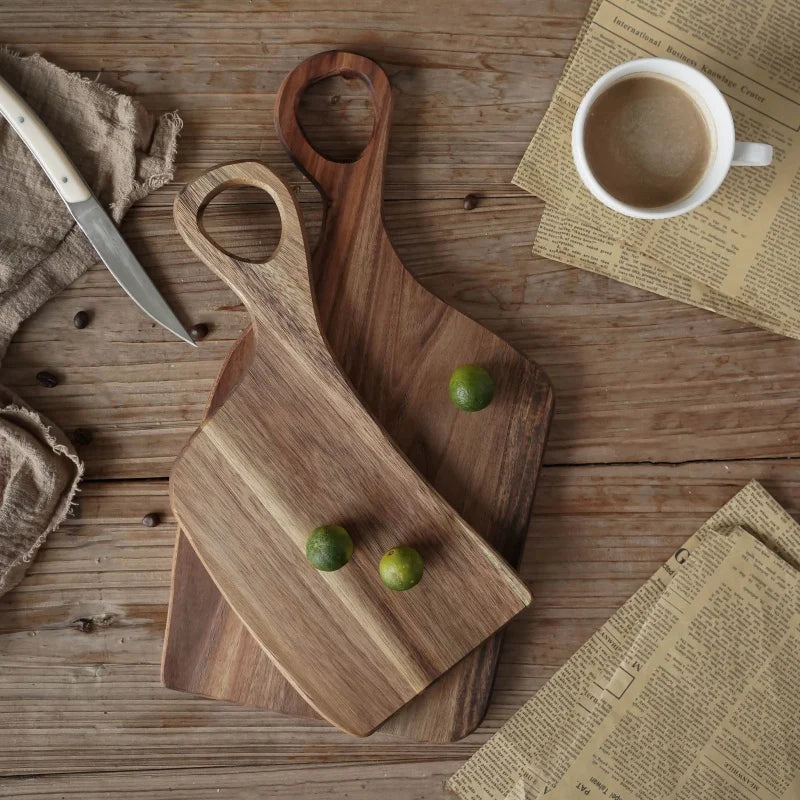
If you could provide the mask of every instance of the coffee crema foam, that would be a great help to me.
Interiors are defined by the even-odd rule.
[[[656,208],[670,205],[689,195],[698,185],[708,169],[714,148],[714,142],[702,109],[689,91],[670,80],[649,75],[634,75],[615,83],[599,95],[589,109],[584,130],[584,147],[589,167],[599,183],[609,194],[624,203],[641,208]]]

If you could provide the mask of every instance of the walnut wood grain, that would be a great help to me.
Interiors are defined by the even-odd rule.
[[[162,657],[162,680],[166,687],[255,706],[274,707],[283,713],[294,716],[319,717],[315,711],[292,686],[253,638],[238,616],[226,602],[185,535],[179,532],[176,538],[168,613]],[[254,342],[252,329],[248,329],[231,351],[224,363],[209,399],[204,417],[208,417],[218,409],[238,383],[252,358]]]
[[[368,414],[340,370],[319,328],[309,275],[307,243],[298,205],[287,186],[262,163],[241,162],[219,166],[193,180],[176,198],[174,214],[178,230],[196,255],[232,287],[251,314],[255,340],[252,357],[235,389],[194,434],[175,463],[170,476],[171,502],[180,526],[229,605],[294,688],[326,719],[351,734],[366,735],[530,603],[530,593],[506,562],[428,484]],[[209,240],[198,218],[207,204],[225,188],[250,185],[269,193],[281,215],[282,231],[278,247],[266,264],[234,258]],[[313,570],[305,559],[305,541],[316,526],[335,522],[346,525],[357,545],[348,565],[332,573]],[[380,581],[376,568],[383,552],[400,543],[415,546],[425,558],[425,576],[411,592],[391,592]],[[488,417],[504,417],[508,400],[501,371]]]
[[[457,510],[513,563],[517,563],[524,543],[536,479],[552,411],[552,393],[546,375],[509,346],[423,289],[404,268],[386,235],[381,212],[381,187],[393,98],[385,73],[372,61],[349,53],[328,53],[307,60],[287,76],[276,104],[276,126],[293,159],[321,189],[329,204],[314,262],[320,315],[333,351],[364,401],[420,470]],[[213,585],[186,542],[177,543],[172,600],[164,651],[163,676],[166,686],[294,714],[311,715],[314,711],[282,683],[214,592]],[[498,634],[383,725],[383,730],[425,740],[448,741],[462,737],[479,724],[488,701],[501,640]],[[298,103],[307,86],[332,74],[358,75],[368,84],[375,107],[375,127],[368,147],[354,165],[325,160],[309,146],[296,121]],[[446,377],[458,363],[477,360],[488,365],[504,382],[511,398],[508,416],[464,415],[449,405],[444,388]],[[252,342],[246,335],[230,356],[218,380],[209,410],[234,386],[249,357]],[[182,630],[191,629],[195,635],[183,637]]]

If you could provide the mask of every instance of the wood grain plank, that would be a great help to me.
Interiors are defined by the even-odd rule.
[[[481,727],[467,739],[451,745],[417,744],[379,733],[366,740],[353,739],[318,721],[294,719],[168,691],[159,684],[159,663],[176,526],[169,514],[166,481],[85,482],[81,496],[82,513],[53,534],[21,586],[0,601],[0,776],[212,767],[294,767],[324,762],[339,769],[350,763],[358,775],[369,763],[459,761],[467,758],[643,581],[692,531],[751,478],[759,479],[795,517],[800,515],[800,465],[792,461],[687,464],[683,466],[550,467],[541,473],[532,529],[521,568],[522,578],[535,589],[536,602],[508,628],[489,712]],[[141,527],[141,515],[154,509],[164,512],[164,524],[152,529]],[[308,797],[324,796],[332,786],[324,780],[309,784]],[[2,787],[32,786],[36,783],[13,782]]]
[[[382,795],[396,800],[432,800],[448,797],[443,788],[444,781],[462,764],[456,759],[437,761],[381,762],[372,764],[310,765],[244,768],[174,769],[111,773],[101,775],[40,776],[19,780],[0,780],[0,797],[16,800],[106,800],[112,793],[115,800],[138,800],[167,797],[171,800],[263,800],[269,798],[308,800],[317,797],[345,797],[349,800],[372,800]]]
[[[509,195],[515,192],[508,181],[546,107],[589,1],[501,0],[485,10],[479,3],[455,8],[418,1],[402,8],[384,9],[374,3],[352,2],[335,11],[321,1],[284,6],[238,3],[223,10],[211,3],[168,5],[140,3],[108,12],[105,6],[90,2],[71,2],[68,16],[56,4],[44,3],[33,9],[16,4],[0,7],[0,26],[6,43],[27,52],[37,50],[68,69],[81,71],[140,98],[154,112],[179,107],[186,121],[176,184],[184,183],[199,171],[230,159],[259,157],[280,168],[289,163],[268,126],[275,93],[283,76],[303,59],[325,49],[349,48],[379,60],[388,70],[396,91],[398,114],[393,129],[387,176],[387,196],[392,198],[458,196],[477,189]],[[337,89],[337,112],[351,106],[354,114],[363,116],[365,105]],[[329,98],[312,94],[310,101],[324,110]],[[142,35],[142,14],[147,16],[150,35]],[[59,14],[59,26],[51,25],[52,14]],[[304,198],[314,194],[304,182]],[[160,203],[158,194],[144,202]]]
[[[534,359],[549,375],[558,401],[544,463],[674,462],[698,459],[782,458],[800,456],[800,407],[796,402],[800,373],[796,342],[584,272],[531,256],[530,247],[540,208],[533,198],[489,199],[468,213],[454,200],[386,203],[386,226],[401,259],[424,286]],[[133,306],[104,268],[96,267],[43,307],[17,334],[0,371],[0,379],[67,430],[80,426],[96,429],[95,442],[82,450],[91,477],[166,476],[174,457],[197,425],[222,360],[248,322],[237,297],[195,258],[180,240],[165,210],[134,209],[124,227],[128,240],[184,323],[209,322],[213,331],[196,351],[168,338]],[[232,204],[218,211],[219,226],[240,240],[242,252],[257,251],[264,232],[263,213]],[[38,387],[33,376],[42,368],[62,375],[62,383],[53,389]],[[96,314],[90,327],[76,332],[70,319],[82,307]],[[319,229],[319,211],[304,205],[305,215]]]

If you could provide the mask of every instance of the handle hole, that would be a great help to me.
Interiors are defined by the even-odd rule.
[[[251,186],[238,186],[225,189],[212,199],[200,214],[200,222],[206,234],[215,245],[238,260],[256,263],[264,263],[270,259],[278,246],[281,234],[281,222],[278,208],[267,192]]]
[[[336,75],[321,80],[309,86],[300,98],[297,114],[298,121],[311,146],[321,155],[329,160],[340,163],[352,163],[359,158],[372,137],[374,122],[374,111],[368,87],[360,76],[347,77]]]

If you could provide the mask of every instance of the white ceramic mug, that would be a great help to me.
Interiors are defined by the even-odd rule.
[[[773,147],[765,143],[735,142],[734,123],[730,109],[720,90],[701,72],[681,62],[659,58],[646,58],[632,61],[613,68],[596,81],[581,101],[575,116],[572,131],[572,148],[575,165],[581,179],[592,195],[613,210],[634,217],[646,219],[659,219],[677,216],[692,210],[710,198],[723,182],[731,166],[766,166],[772,163]],[[641,76],[656,76],[676,82],[694,98],[705,117],[712,139],[712,154],[704,176],[690,193],[676,202],[656,208],[641,208],[620,201],[602,187],[589,167],[584,146],[584,130],[588,114],[597,97],[613,84],[634,75]]]

